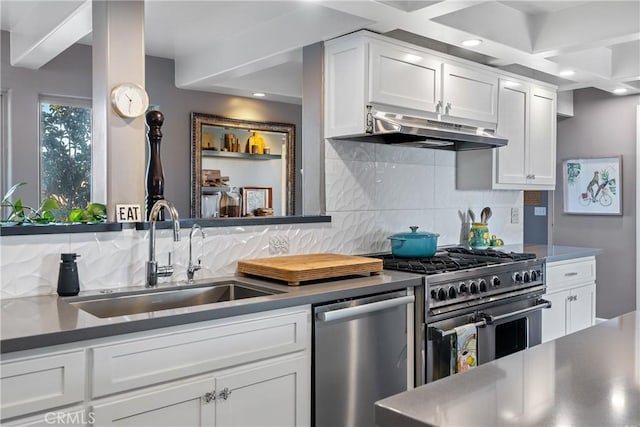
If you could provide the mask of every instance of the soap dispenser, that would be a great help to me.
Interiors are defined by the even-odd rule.
[[[79,281],[76,260],[80,255],[73,253],[62,253],[58,279],[57,292],[59,296],[76,296],[79,292]]]

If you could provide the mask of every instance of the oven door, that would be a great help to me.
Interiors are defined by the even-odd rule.
[[[478,364],[485,363],[531,347],[541,343],[541,311],[552,306],[550,302],[536,296],[536,297],[515,301],[511,301],[507,304],[485,308],[479,311],[477,319],[482,319],[486,322],[486,326],[478,328]]]
[[[442,320],[434,322],[429,322],[426,326],[426,342],[425,381],[427,383],[443,378],[455,373],[456,367],[456,351],[455,328],[464,325],[475,322],[476,315],[475,311],[467,314],[462,314]]]

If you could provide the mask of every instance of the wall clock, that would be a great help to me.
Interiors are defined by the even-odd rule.
[[[135,118],[143,115],[149,106],[149,98],[144,88],[137,84],[133,83],[123,83],[114,87],[111,93],[111,103],[116,113],[122,117],[129,118]]]

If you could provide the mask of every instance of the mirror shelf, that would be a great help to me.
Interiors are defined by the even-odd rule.
[[[191,112],[191,218],[217,219],[220,215],[240,219],[263,215],[270,217],[287,217],[295,214],[295,125],[283,123],[251,121],[227,118],[210,114]]]
[[[242,159],[253,160],[267,160],[280,159],[283,157],[279,154],[263,154],[243,153],[211,150],[203,149],[202,154],[203,157],[221,157]]]

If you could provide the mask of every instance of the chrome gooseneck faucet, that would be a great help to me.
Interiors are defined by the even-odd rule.
[[[149,247],[149,259],[146,264],[146,287],[153,287],[157,286],[158,277],[170,277],[173,273],[173,267],[171,264],[171,253],[169,253],[169,258],[168,265],[164,266],[158,266],[155,255],[155,232],[157,219],[162,207],[166,208],[173,222],[173,235],[174,241],[180,241],[180,228],[178,212],[172,203],[163,199],[157,201],[153,206],[149,215],[150,226]]]
[[[187,270],[187,275],[188,283],[194,283],[194,273],[202,268],[201,263],[202,253],[202,249],[200,254],[197,258],[197,264],[193,264],[193,258],[192,253],[193,251],[192,246],[193,242],[193,238],[199,231],[204,243],[204,240],[206,236],[200,225],[196,223],[192,226],[189,239],[189,258]]]

